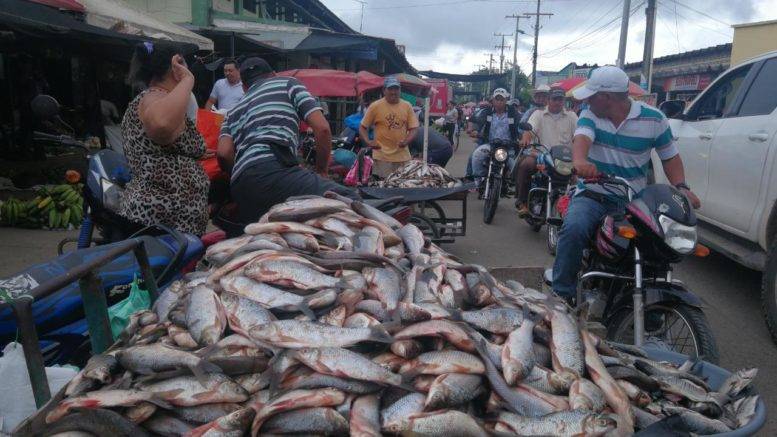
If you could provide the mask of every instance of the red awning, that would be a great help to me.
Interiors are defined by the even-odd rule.
[[[295,69],[275,73],[278,76],[288,76],[297,78],[314,96],[321,97],[356,97],[362,93],[365,89],[371,89],[377,84],[382,85],[383,80],[381,77],[365,71],[357,73],[327,69]]]
[[[84,13],[86,8],[76,0],[30,0],[33,2],[56,8],[75,12]]]

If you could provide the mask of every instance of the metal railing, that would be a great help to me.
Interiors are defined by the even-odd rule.
[[[107,300],[102,285],[102,281],[95,271],[124,254],[133,251],[143,280],[153,304],[158,295],[157,285],[143,241],[139,238],[133,238],[113,244],[111,248],[93,259],[39,285],[25,294],[0,303],[0,309],[10,305],[15,317],[29,375],[35,401],[37,408],[41,408],[51,397],[50,391],[45,371],[45,366],[35,325],[32,309],[34,300],[44,298],[78,280],[93,354],[99,354],[108,349],[113,341],[109,320]]]

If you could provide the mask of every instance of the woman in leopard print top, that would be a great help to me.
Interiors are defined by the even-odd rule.
[[[124,193],[119,214],[132,221],[143,225],[164,224],[186,233],[201,235],[205,232],[208,219],[207,198],[209,182],[204,170],[196,161],[206,153],[204,141],[192,121],[185,116],[194,82],[194,78],[181,55],[181,47],[173,43],[165,42],[147,43],[139,45],[134,55],[131,70],[131,77],[147,84],[149,88],[142,92],[129,104],[121,125],[125,143],[124,150],[133,176]]]

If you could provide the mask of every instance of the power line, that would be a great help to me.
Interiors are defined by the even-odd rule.
[[[676,4],[710,19],[726,26],[730,28],[731,24],[723,21],[704,12],[691,7],[686,5],[682,3],[677,0],[669,0]]]
[[[551,49],[544,53],[543,52],[543,56],[569,46],[577,42],[586,37],[584,34],[586,32],[598,23],[601,19],[605,17],[609,14],[619,6],[621,2],[619,1],[611,8],[603,14],[582,31],[578,35],[561,46]],[[611,24],[612,20],[607,23],[606,22],[604,26]],[[614,19],[620,18],[620,14],[618,14]],[[591,31],[596,33],[596,30]]]
[[[728,37],[726,38],[730,38],[733,36],[729,33],[725,33],[717,29],[705,26],[696,20],[692,20],[681,14],[681,13],[677,12],[677,15],[682,19],[696,26],[719,34]],[[666,4],[659,0],[659,4],[666,6]]]

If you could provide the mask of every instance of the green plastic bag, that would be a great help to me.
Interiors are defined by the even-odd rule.
[[[148,291],[140,288],[138,282],[136,277],[132,284],[128,297],[108,308],[109,320],[114,341],[128,324],[131,315],[139,311],[145,310],[150,308],[150,296]]]

